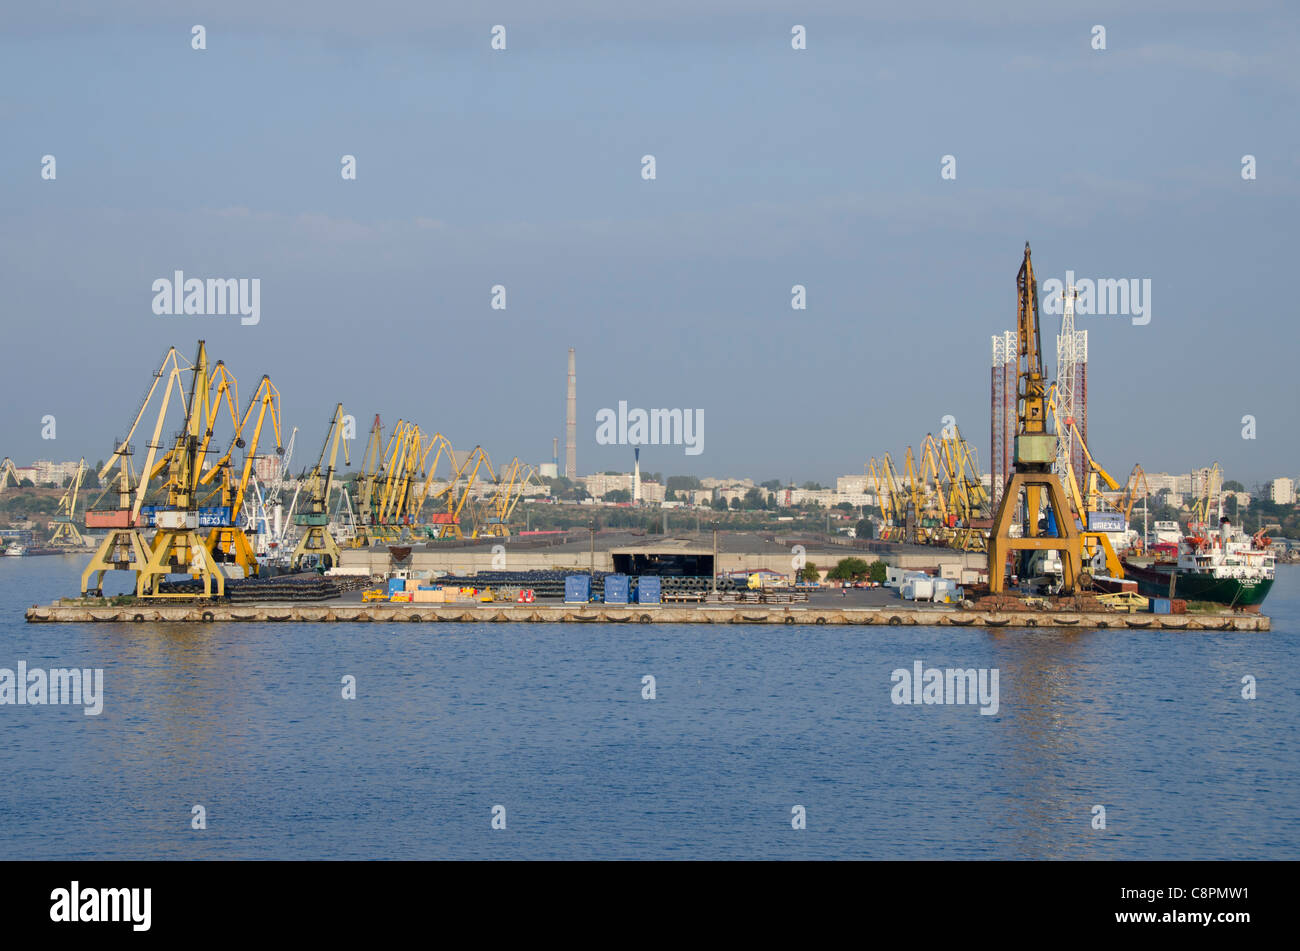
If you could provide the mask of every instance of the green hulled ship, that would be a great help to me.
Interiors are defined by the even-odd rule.
[[[1275,558],[1267,538],[1259,535],[1252,537],[1234,532],[1228,519],[1221,519],[1219,530],[1184,537],[1180,543],[1177,562],[1157,562],[1143,566],[1124,560],[1125,577],[1137,581],[1140,593],[1149,597],[1169,597],[1171,590],[1174,598],[1215,603],[1231,607],[1256,607],[1264,601],[1272,587],[1275,575]]]

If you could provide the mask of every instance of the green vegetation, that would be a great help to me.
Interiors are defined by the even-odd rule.
[[[834,580],[851,582],[866,581],[881,583],[886,579],[886,566],[884,562],[877,560],[869,564],[863,559],[855,557],[848,557],[840,560],[827,576],[827,580]]]
[[[846,581],[862,580],[869,570],[868,564],[865,560],[855,557],[848,557],[839,560],[835,566],[827,575],[827,580]]]
[[[1258,488],[1253,494],[1250,505],[1244,512],[1239,513],[1237,521],[1243,530],[1254,531],[1261,527],[1275,523],[1280,526],[1280,536],[1290,538],[1300,537],[1300,510],[1297,506],[1274,503],[1267,496],[1262,488]],[[1228,507],[1225,502],[1225,515]]]

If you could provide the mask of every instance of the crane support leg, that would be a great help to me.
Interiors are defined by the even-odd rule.
[[[169,574],[186,573],[203,581],[203,598],[224,597],[224,576],[205,543],[194,529],[159,528],[155,536],[148,560],[137,576],[137,597],[183,599],[194,597],[188,594],[164,594],[159,587]]]
[[[320,566],[325,568],[336,567],[341,563],[341,550],[326,526],[320,525],[312,525],[305,531],[292,556],[291,563],[295,570],[302,570],[308,558],[316,558]]]
[[[237,565],[242,571],[245,578],[258,575],[259,571],[256,555],[246,534],[242,528],[230,526],[212,528],[207,538],[205,546],[217,562]]]
[[[1016,472],[1011,476],[1001,499],[988,544],[989,585],[991,593],[1001,593],[1005,588],[1007,555],[1013,550],[1056,550],[1060,552],[1063,574],[1063,591],[1070,592],[1076,591],[1083,567],[1081,539],[1058,478],[1052,472]],[[1038,504],[1044,492],[1053,513],[1060,536],[1037,535]],[[1010,529],[1021,490],[1025,492],[1029,529],[1021,538],[1010,537]]]
[[[1124,579],[1124,573],[1122,565],[1107,535],[1100,532],[1083,532],[1081,537],[1084,556],[1089,564],[1096,556],[1099,547],[1103,553],[1107,571],[1111,577],[1118,579]]]
[[[138,583],[139,573],[148,562],[147,546],[141,533],[135,529],[108,530],[81,576],[81,593],[83,597],[93,591],[97,596],[102,593],[103,578],[107,572],[117,570],[134,572]],[[93,587],[90,580],[95,575]]]

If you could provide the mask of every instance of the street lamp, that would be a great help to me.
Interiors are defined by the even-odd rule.
[[[712,595],[716,597],[717,593],[718,558],[717,522],[715,521],[713,525],[713,552],[712,575],[711,591]]]

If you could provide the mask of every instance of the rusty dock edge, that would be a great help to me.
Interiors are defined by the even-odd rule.
[[[1242,613],[1165,615],[1077,612],[1008,612],[880,607],[835,609],[800,606],[724,605],[697,606],[533,604],[510,603],[475,605],[394,603],[368,604],[270,603],[233,605],[164,605],[88,606],[81,603],[31,607],[26,613],[28,623],[132,622],[136,623],[275,622],[400,622],[409,623],[478,622],[845,625],[936,626],[1012,628],[1135,629],[1203,631],[1270,631],[1272,623],[1267,615]]]

